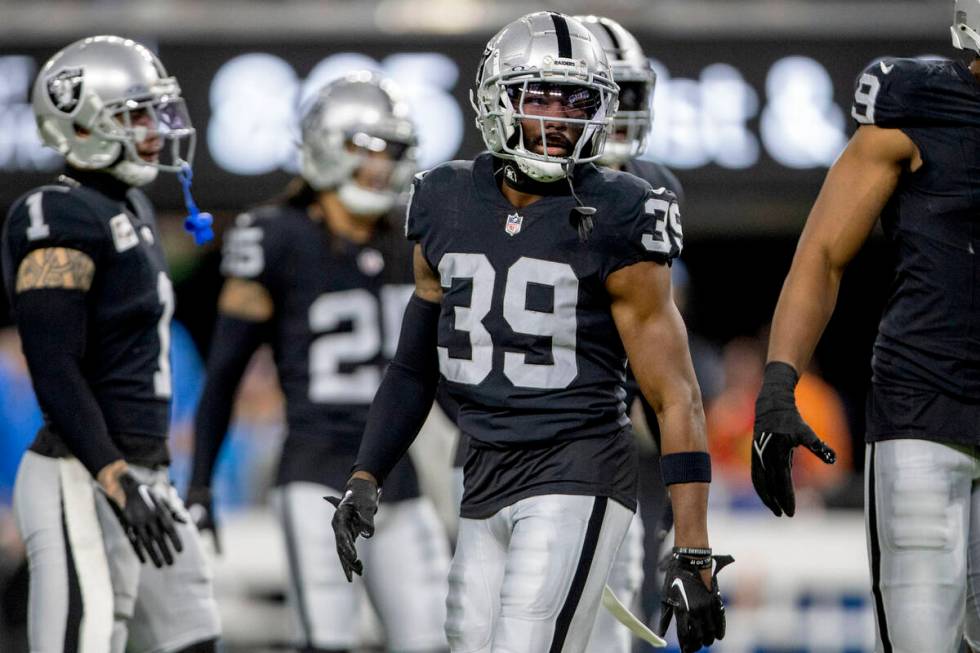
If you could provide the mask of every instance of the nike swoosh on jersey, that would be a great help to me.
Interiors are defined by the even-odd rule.
[[[686,595],[686,590],[680,578],[675,578],[671,586],[673,587],[676,586],[680,591],[682,599],[683,598],[685,606],[685,610],[689,611],[689,603],[688,599]]]
[[[879,64],[881,69],[883,73],[887,75],[893,70],[894,64],[887,65],[883,60]]]

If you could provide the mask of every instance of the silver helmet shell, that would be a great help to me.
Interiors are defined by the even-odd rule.
[[[611,67],[614,81],[620,86],[619,107],[613,118],[613,131],[605,146],[600,162],[607,165],[620,165],[644,152],[653,121],[653,108],[652,101],[655,87],[656,75],[649,60],[645,55],[637,39],[617,22],[607,17],[589,16],[575,16],[593,35],[606,54]]]
[[[513,160],[524,173],[539,181],[551,182],[566,176],[569,167],[579,163],[598,160],[611,126],[611,116],[616,112],[618,92],[606,55],[588,29],[572,17],[552,12],[535,12],[508,24],[488,42],[477,72],[475,89],[471,90],[471,102],[476,113],[476,124],[488,149],[498,157]],[[508,92],[521,87],[526,91],[530,83],[569,85],[586,89],[597,97],[597,105],[593,113],[585,118],[547,118],[525,113],[522,101],[516,103]],[[525,146],[521,120],[540,120],[544,134],[544,122],[558,121],[582,127],[582,132],[568,156],[548,155],[546,144],[543,153],[537,153]]]
[[[142,44],[116,36],[93,36],[74,42],[49,59],[38,74],[32,93],[32,104],[42,142],[63,154],[69,164],[80,169],[107,169],[129,183],[144,183],[156,176],[158,170],[176,172],[193,158],[195,135],[175,78],[168,75],[158,57]],[[161,154],[166,160],[148,162],[139,156],[136,146],[151,135],[163,140]],[[136,118],[138,112],[141,116],[150,115],[149,123]]]
[[[980,0],[954,0],[954,22],[950,29],[954,47],[961,49],[968,49],[980,54]]]
[[[399,194],[407,189],[416,170],[417,152],[417,131],[410,117],[410,109],[394,82],[369,71],[355,71],[322,87],[302,121],[301,174],[310,186],[317,191],[336,190],[341,201],[347,209],[357,214],[376,215],[387,212],[394,204]],[[368,189],[359,186],[353,178],[369,153],[385,151],[390,148],[397,149],[386,189]]]

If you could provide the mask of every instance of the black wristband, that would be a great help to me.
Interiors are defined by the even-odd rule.
[[[795,368],[786,362],[780,361],[771,361],[764,367],[763,385],[773,385],[793,389],[796,385],[799,379],[799,375]]]
[[[711,483],[711,468],[710,455],[705,452],[682,452],[665,455],[661,457],[661,467],[663,480],[665,485],[685,483]]]
[[[708,548],[682,547],[678,547],[674,546],[672,550],[674,554],[697,557],[712,556],[712,549]]]
[[[708,548],[674,547],[672,551],[672,558],[686,568],[696,571],[700,571],[706,569],[710,569],[713,563],[712,550]]]
[[[675,554],[673,558],[679,562],[682,566],[695,571],[699,571],[712,568],[713,560],[711,557],[701,558],[692,558]]]

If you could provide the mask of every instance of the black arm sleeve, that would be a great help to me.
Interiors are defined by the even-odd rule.
[[[14,297],[17,324],[36,395],[48,421],[70,451],[95,478],[104,466],[124,457],[111,439],[100,407],[82,371],[87,339],[87,307],[85,294],[77,290],[57,289],[40,289],[23,292]]]
[[[190,487],[210,487],[214,467],[221,447],[225,439],[239,382],[253,354],[265,338],[267,326],[264,322],[247,321],[219,313],[206,366],[206,380],[199,404],[195,421],[194,452]]]
[[[413,294],[405,311],[398,345],[395,355],[386,372],[370,408],[364,433],[353,471],[367,471],[376,478],[380,487],[389,472],[404,455],[420,430],[431,409],[439,379],[439,369],[437,349],[437,338],[440,304],[426,301]]]

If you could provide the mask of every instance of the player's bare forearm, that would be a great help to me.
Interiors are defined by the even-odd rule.
[[[218,308],[219,312],[230,317],[250,322],[267,322],[273,317],[274,309],[274,303],[270,294],[264,285],[256,281],[232,277],[226,280],[219,295]]]
[[[610,275],[606,284],[612,299],[612,313],[636,378],[645,397],[657,413],[661,428],[663,453],[706,450],[704,416],[699,389],[691,360],[684,323],[672,298],[669,267],[646,261],[626,267]]]
[[[893,191],[903,170],[921,164],[915,144],[900,130],[861,126],[828,174],[803,230],[792,265],[781,292],[773,320],[768,359],[788,362],[800,372],[805,368],[833,312],[843,271],[869,236],[878,217]]]
[[[782,361],[790,364],[798,371],[805,369],[835,307],[841,274],[833,269],[824,253],[815,248],[806,249],[801,246],[797,251],[790,271],[784,283],[773,317],[768,355],[768,360]]]
[[[670,498],[674,516],[674,546],[681,547],[707,548],[710,546],[707,530],[707,508],[709,489],[709,483],[678,483],[670,486]]]
[[[423,253],[421,245],[416,244],[413,251],[413,268],[415,280],[415,294],[424,300],[434,303],[441,303],[443,292],[440,280],[436,273],[432,269]]]
[[[672,298],[669,268],[655,263],[640,263],[614,272],[606,281],[612,300],[612,313],[635,375],[644,395],[656,412],[660,423],[662,454],[707,451],[705,422],[700,393],[691,360],[684,323]],[[708,483],[680,483],[670,486],[675,517],[675,542],[677,546],[707,547],[707,513]]]

